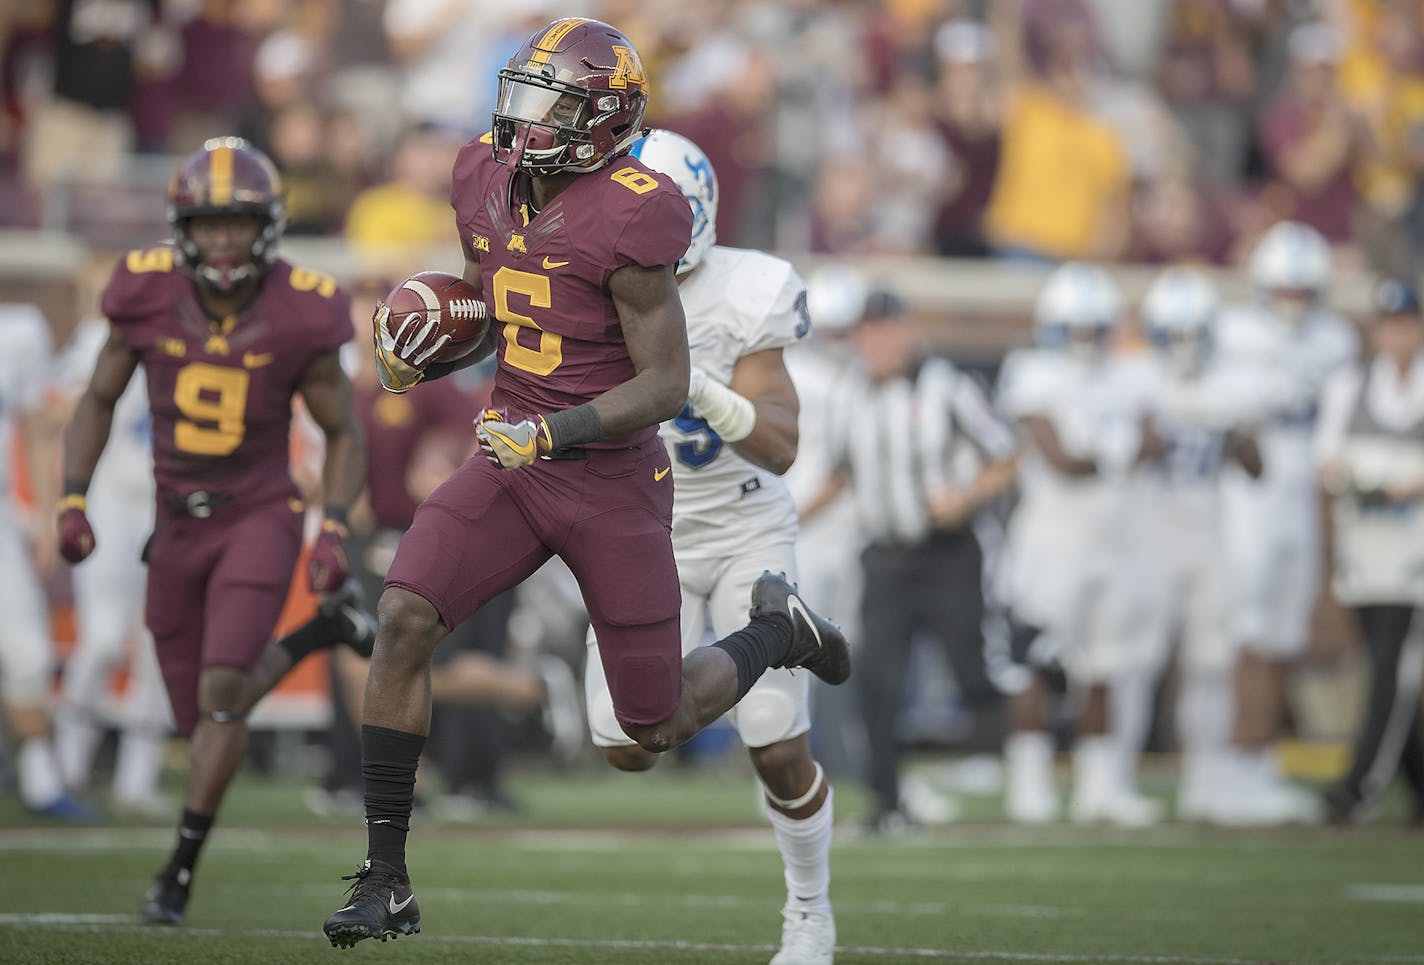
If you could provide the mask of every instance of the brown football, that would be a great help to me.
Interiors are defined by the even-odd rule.
[[[412,313],[424,316],[410,321],[423,325],[433,322],[441,334],[448,336],[448,341],[432,356],[431,361],[448,362],[461,358],[479,346],[488,331],[488,312],[482,311],[481,300],[474,288],[458,276],[438,271],[426,271],[410,276],[390,292],[385,301],[390,308],[389,331],[393,333],[400,330]]]

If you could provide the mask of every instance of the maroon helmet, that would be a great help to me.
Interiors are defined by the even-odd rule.
[[[642,121],[647,102],[648,83],[639,55],[625,35],[604,22],[579,18],[558,19],[535,33],[499,73],[499,95],[493,115],[493,151],[497,161],[536,175],[596,170],[627,150],[643,132]]]
[[[275,249],[285,227],[285,207],[282,184],[276,168],[266,155],[239,137],[212,138],[183,161],[168,190],[167,217],[172,226],[180,266],[196,281],[225,293],[244,280],[261,277],[275,257]],[[199,215],[250,213],[260,218],[261,230],[246,259],[205,260],[188,231],[190,220]]]

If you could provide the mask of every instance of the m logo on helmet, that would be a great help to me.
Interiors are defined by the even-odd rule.
[[[630,81],[635,85],[646,86],[647,79],[639,56],[636,51],[629,47],[615,44],[612,49],[618,59],[613,73],[608,82],[610,88],[617,89],[626,89]]]

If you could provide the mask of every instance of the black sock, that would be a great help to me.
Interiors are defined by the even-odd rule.
[[[214,821],[214,815],[201,815],[185,809],[182,814],[178,831],[178,840],[169,862],[164,870],[164,874],[178,878],[186,884],[186,879],[190,879],[192,871]]]
[[[415,778],[420,755],[426,740],[425,736],[364,724],[361,729],[366,816],[368,831],[368,858],[385,862],[405,873],[405,845],[413,802]]]
[[[782,662],[789,652],[791,639],[791,623],[783,617],[778,615],[755,618],[746,627],[711,645],[725,651],[735,663],[738,675],[737,701],[741,699],[767,669]]]
[[[305,657],[315,651],[332,645],[332,620],[323,614],[319,613],[305,624],[277,641],[277,645],[287,652],[294,667]]]

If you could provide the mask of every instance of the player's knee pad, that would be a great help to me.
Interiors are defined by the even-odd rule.
[[[800,707],[791,694],[776,690],[760,691],[753,689],[736,706],[735,726],[742,741],[747,747],[763,747],[799,736]]]

